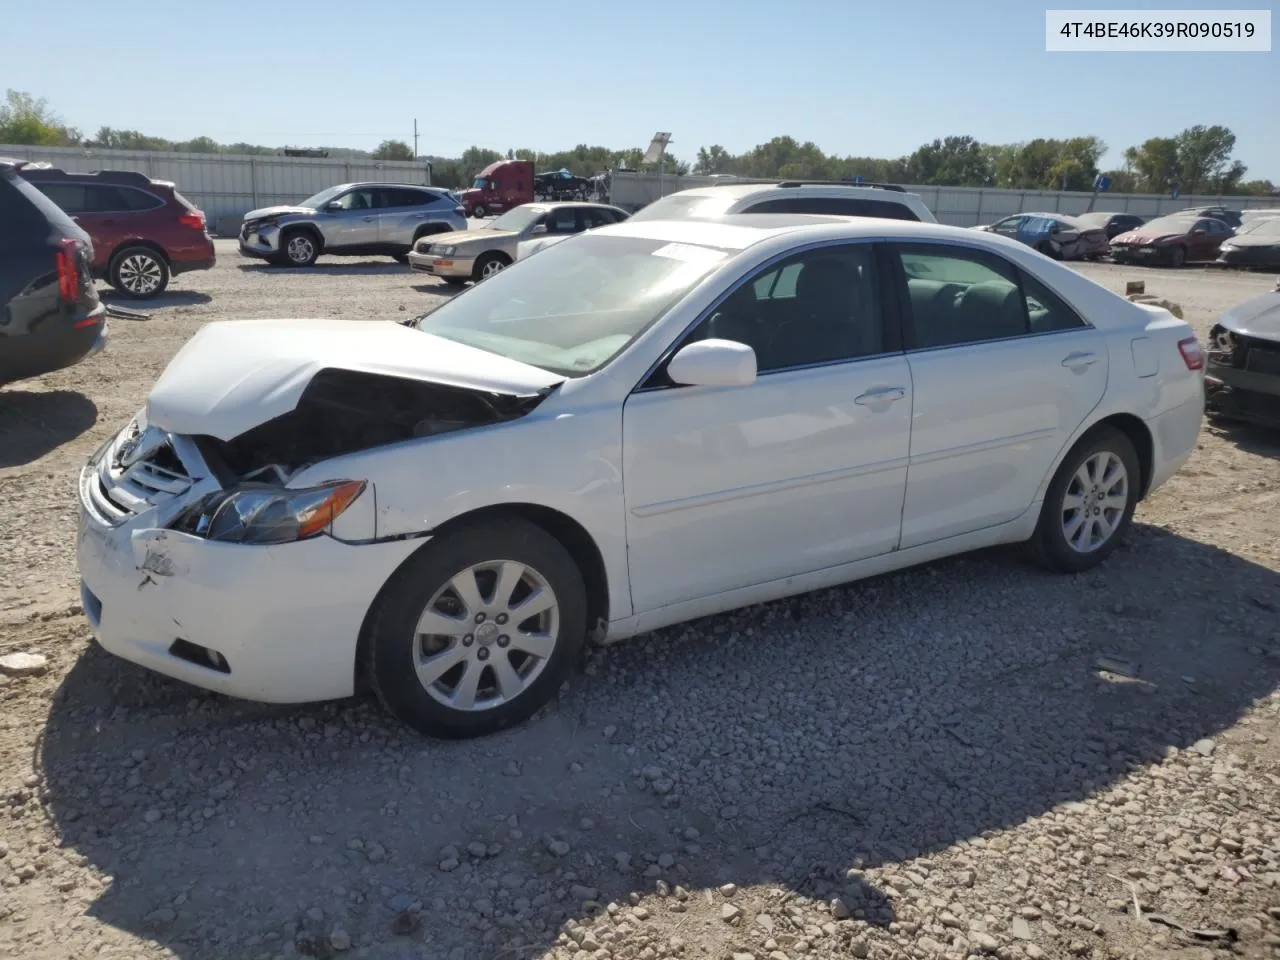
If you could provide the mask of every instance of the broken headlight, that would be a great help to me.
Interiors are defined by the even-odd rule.
[[[171,525],[173,529],[215,541],[261,545],[295,542],[321,534],[360,496],[366,485],[364,481],[334,481],[310,488],[288,489],[276,485],[248,483],[207,495],[182,512]]]

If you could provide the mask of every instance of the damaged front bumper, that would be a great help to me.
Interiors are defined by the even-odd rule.
[[[422,542],[418,539],[348,543],[323,535],[285,544],[257,545],[217,542],[169,529],[168,524],[187,506],[220,487],[190,439],[141,430],[142,441],[127,429],[99,449],[80,475],[80,517],[77,546],[83,608],[99,643],[111,653],[158,672],[227,695],[265,702],[305,702],[349,696],[353,691],[357,640],[370,605],[389,576]]]
[[[1219,418],[1239,420],[1280,429],[1280,344],[1227,334],[1218,326],[1211,333],[1211,343],[1206,366],[1206,411]]]

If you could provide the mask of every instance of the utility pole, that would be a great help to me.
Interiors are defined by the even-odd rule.
[[[418,155],[418,147],[419,137],[416,117],[414,120],[414,128],[413,141],[414,145],[413,150],[413,155],[415,161]]]

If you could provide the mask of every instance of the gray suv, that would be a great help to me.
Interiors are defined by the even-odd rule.
[[[289,266],[308,267],[321,255],[353,256],[388,255],[406,264],[408,252],[421,237],[468,228],[463,209],[445,188],[389,183],[355,183],[333,186],[295,205],[272,206],[246,213],[239,236],[240,254]]]

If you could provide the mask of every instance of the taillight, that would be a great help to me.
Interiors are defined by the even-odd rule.
[[[79,257],[80,241],[70,238],[64,238],[59,241],[56,256],[59,298],[68,303],[75,303],[79,297],[81,279],[78,261]]]
[[[1195,336],[1178,341],[1178,347],[1187,369],[1193,371],[1203,369],[1205,362],[1204,350]]]
[[[195,210],[182,215],[178,218],[180,223],[191,228],[195,229],[204,230],[206,222],[205,217],[202,211]]]

